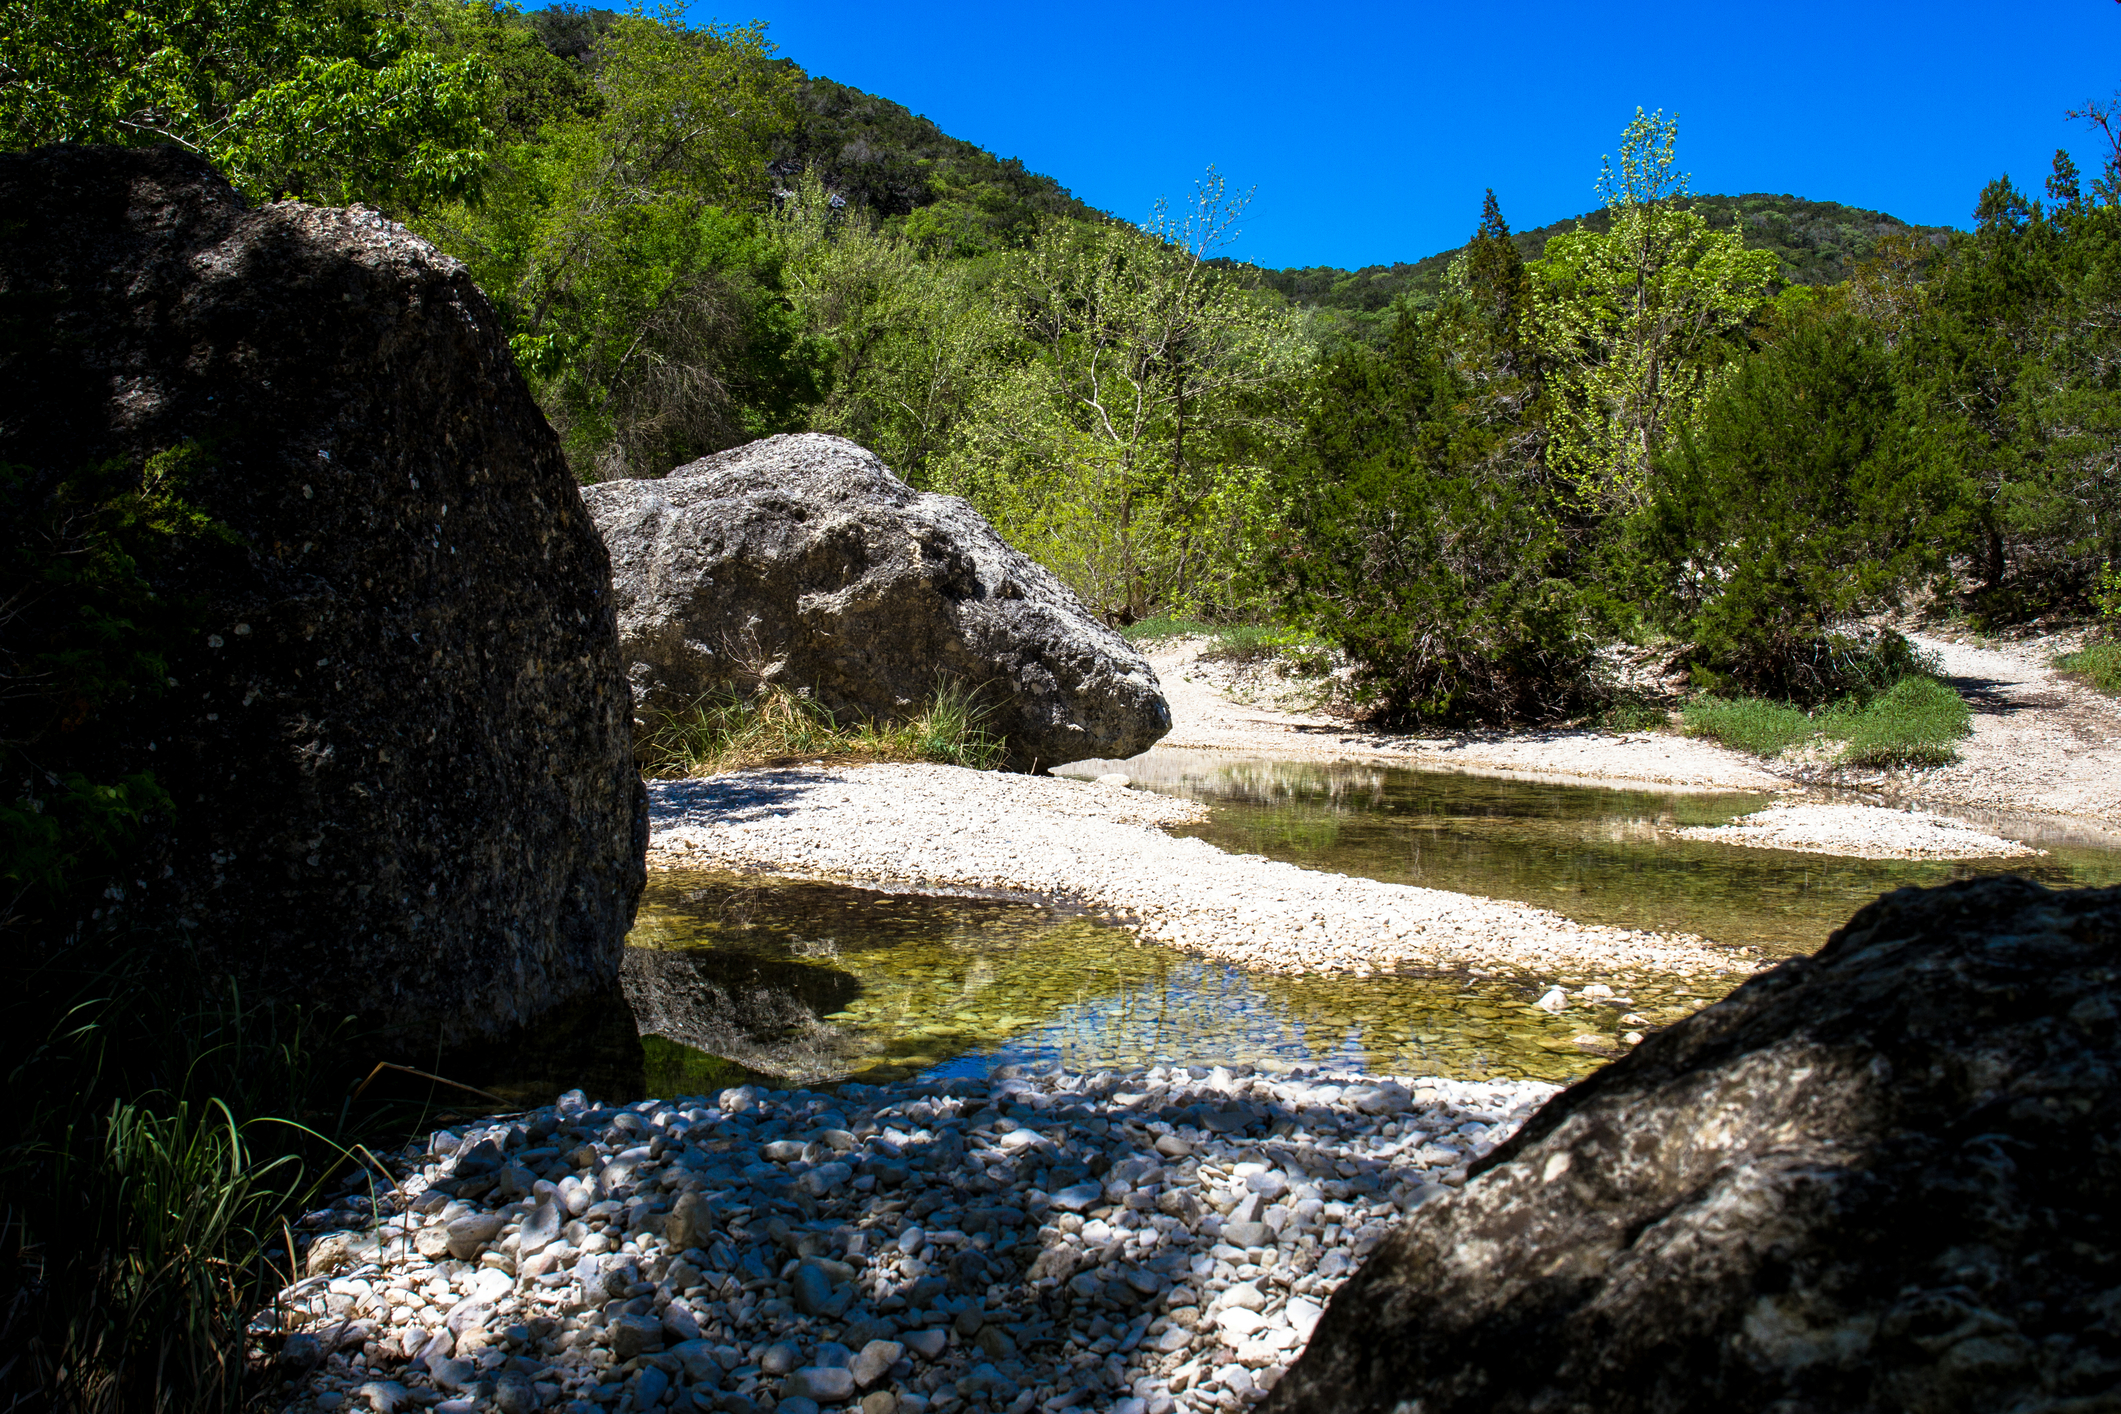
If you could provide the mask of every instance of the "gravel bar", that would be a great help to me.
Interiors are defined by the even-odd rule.
[[[1584,924],[1530,905],[1310,870],[1167,835],[1162,827],[1193,823],[1206,815],[1199,803],[1114,786],[923,764],[765,770],[650,784],[651,867],[746,869],[919,888],[991,890],[1071,898],[1118,912],[1144,938],[1251,968],[1284,973],[1354,973],[1401,967],[1526,975],[1747,974],[1764,965],[1745,949],[1716,947],[1693,935]]]
[[[1681,827],[1671,832],[1689,839],[1734,846],[1879,859],[1923,859],[1954,860],[2045,855],[2044,850],[1982,831],[1967,822],[1929,812],[1847,804],[1795,804],[1772,806],[1721,826]]]
[[[279,1406],[291,1410],[615,1414],[664,1408],[725,1414],[918,1414],[955,1409],[1051,1414],[1073,1408],[1144,1414],[1238,1409],[1264,1396],[1301,1349],[1331,1295],[1406,1211],[1455,1200],[1471,1161],[1501,1142],[1557,1088],[1536,1082],[1281,1075],[1174,1066],[1086,1076],[1001,1069],[988,1079],[844,1085],[832,1094],[739,1087],[708,1095],[604,1107],[573,1091],[554,1106],[431,1135],[345,1183],[335,1204],[303,1217],[305,1277],[282,1291],[268,1320],[279,1336]]]

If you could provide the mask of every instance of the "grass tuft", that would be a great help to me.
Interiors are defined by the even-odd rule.
[[[840,724],[832,713],[808,696],[770,683],[750,695],[732,691],[711,696],[653,723],[637,742],[637,755],[644,773],[661,778],[685,778],[805,759],[932,762],[985,770],[999,767],[1006,754],[1006,739],[987,729],[994,709],[958,683],[947,683],[915,713],[901,722]]]
[[[1703,697],[1683,710],[1681,718],[1688,733],[1713,739],[1727,746],[1766,758],[1777,757],[1789,748],[1820,739],[1843,743],[1835,764],[1871,766],[1938,766],[1956,760],[1956,742],[1971,732],[1971,711],[1951,686],[1929,676],[1909,675],[1867,700],[1854,696],[1812,714],[1790,704],[1755,698]]]
[[[2079,676],[2096,690],[2121,697],[2121,641],[2107,640],[2088,644],[2078,652],[2062,655],[2055,659],[2055,667]]]

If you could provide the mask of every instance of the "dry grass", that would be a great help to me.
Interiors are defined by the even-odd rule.
[[[644,773],[661,778],[684,778],[797,761],[860,762],[928,762],[994,770],[1004,758],[1006,741],[986,728],[994,710],[957,684],[946,684],[905,721],[881,724],[866,722],[844,725],[808,696],[771,684],[747,695],[731,691],[701,700],[652,724],[637,743],[637,755]]]

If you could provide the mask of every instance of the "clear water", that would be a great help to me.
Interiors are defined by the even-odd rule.
[[[1127,772],[1136,786],[1202,800],[1213,812],[1205,824],[1179,830],[1233,852],[1254,854],[1310,868],[1536,904],[1585,922],[1687,932],[1780,957],[1814,950],[1860,907],[1892,889],[2002,873],[2020,873],[2057,888],[2121,884],[2121,851],[2043,839],[2046,857],[1963,861],[1870,860],[1737,847],[1674,837],[1671,826],[1719,825],[1768,805],[1773,797],[1752,794],[1625,790],[1351,764],[1216,759],[1200,753],[1154,753],[1114,767]]]
[[[1003,1063],[1056,1061],[1078,1070],[1163,1063],[1327,1066],[1378,1072],[1573,1080],[1624,1048],[1622,1034],[1669,1024],[1723,994],[1731,978],[1671,978],[1610,1002],[1575,1001],[1557,1016],[1533,1006],[1538,988],[1473,976],[1279,977],[1149,946],[1097,914],[1046,902],[921,895],[751,875],[676,873],[653,876],[631,940],[631,1006],[648,1031],[636,1060],[646,1093],[694,1093],[746,1079],[787,1085],[981,1071]],[[1964,862],[1866,861],[1677,840],[1670,826],[1722,823],[1769,803],[1762,795],[1635,791],[1385,768],[1155,753],[1123,765],[1137,786],[1202,799],[1212,818],[1185,831],[1224,848],[1318,869],[1531,902],[1588,922],[1690,932],[1778,957],[1812,949],[1879,892],[1996,872],[2021,872],[2055,885],[2121,884],[2121,851],[2056,841],[2044,859]],[[686,1014],[656,1023],[644,986]]]
[[[630,942],[684,968],[680,978],[733,996],[764,970],[774,973],[783,992],[833,997],[836,1009],[807,1018],[763,1017],[780,1024],[749,1035],[669,1036],[672,1041],[698,1040],[751,1070],[794,1083],[983,1071],[998,1064],[1055,1061],[1077,1070],[1170,1063],[1329,1066],[1375,1072],[1569,1080],[1616,1051],[1624,1014],[1675,1020],[1717,994],[1680,980],[1611,1004],[1582,1003],[1557,1016],[1533,1006],[1537,990],[1475,979],[1403,976],[1293,977],[1253,972],[1139,942],[1130,932],[1088,913],[1020,901],[882,893],[845,886],[714,873],[673,873],[654,876]],[[817,971],[807,983],[789,977],[789,968]]]

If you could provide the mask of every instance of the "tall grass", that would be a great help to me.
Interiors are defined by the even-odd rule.
[[[312,1189],[335,1149],[295,1121],[317,1101],[316,1037],[298,1013],[247,1004],[232,991],[205,985],[184,961],[146,948],[118,954],[80,952],[16,969],[0,1009],[11,1127],[0,1147],[0,1297],[8,1302],[0,1330],[0,1406],[74,1411],[216,1411],[243,1408],[257,1392],[247,1374],[246,1321],[264,1298],[290,1277],[291,1256],[280,1243],[284,1219]]]
[[[915,712],[899,722],[841,724],[832,713],[807,696],[770,683],[747,695],[730,689],[654,721],[637,741],[637,756],[645,773],[666,778],[695,776],[795,760],[923,761],[982,769],[995,769],[1006,756],[1006,739],[988,729],[994,710],[961,685],[947,682]]]
[[[2057,668],[2080,676],[2092,687],[2107,694],[2121,696],[2121,641],[2107,640],[2089,643],[2079,651],[2057,657],[2054,664]]]
[[[1761,757],[1774,758],[1792,747],[1815,741],[1841,743],[1834,764],[1879,767],[1944,765],[1957,758],[1956,743],[1971,731],[1971,710],[1950,686],[1930,676],[1909,675],[1869,698],[1853,696],[1811,713],[1792,705],[1755,698],[1705,697],[1683,709],[1682,720],[1688,732]]]

